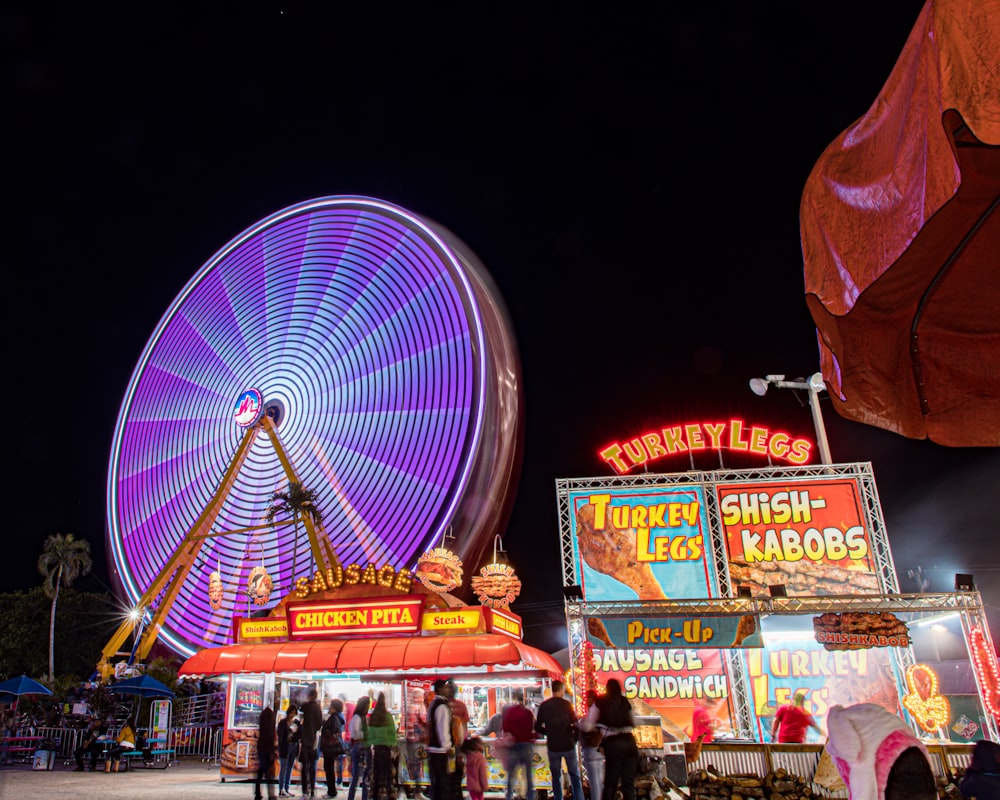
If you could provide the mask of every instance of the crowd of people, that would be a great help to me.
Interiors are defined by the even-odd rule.
[[[579,719],[561,681],[553,681],[551,695],[533,713],[520,689],[513,692],[511,701],[477,730],[470,728],[470,715],[453,679],[437,679],[426,699],[424,743],[427,755],[429,798],[418,794],[418,800],[463,800],[465,790],[472,800],[482,800],[489,789],[486,738],[491,737],[492,749],[506,767],[506,800],[534,798],[533,743],[542,736],[546,740],[551,771],[557,786],[566,774],[573,800],[585,800],[577,751],[578,741],[582,746],[591,799],[613,800],[620,787],[623,800],[634,800],[638,751],[632,729],[636,721],[616,679],[609,680],[606,695],[591,697],[587,715]],[[260,714],[258,741],[258,765],[253,797],[262,800],[265,789],[269,798],[292,796],[291,779],[295,763],[299,764],[302,797],[316,797],[318,754],[323,754],[327,798],[337,797],[339,790],[346,789],[346,800],[397,800],[393,751],[398,739],[396,724],[382,692],[374,698],[366,694],[351,704],[342,696],[330,701],[325,719],[313,687],[301,707],[290,704],[279,721],[271,707]],[[350,779],[345,782],[345,767],[348,762]]]
[[[514,689],[510,702],[476,730],[470,730],[469,714],[453,680],[438,679],[426,701],[425,734],[430,798],[418,794],[418,800],[464,800],[464,790],[471,800],[483,800],[489,786],[485,741],[487,737],[506,774],[506,800],[534,800],[533,762],[535,740],[545,738],[555,798],[565,797],[564,780],[571,800],[585,800],[578,746],[592,800],[635,800],[639,753],[635,736],[636,718],[618,680],[608,679],[604,693],[587,692],[585,714],[579,719],[561,681],[552,681],[551,695],[532,712],[522,691]],[[397,744],[397,728],[383,693],[348,703],[342,697],[330,701],[325,719],[314,687],[300,708],[290,705],[279,722],[270,707],[261,713],[255,798],[261,800],[264,785],[270,798],[291,796],[291,773],[296,760],[300,766],[302,797],[316,797],[316,766],[320,751],[325,762],[326,797],[338,797],[338,788],[347,790],[347,800],[397,800],[393,749]],[[827,715],[826,748],[852,797],[893,800],[933,800],[937,795],[926,747],[899,718],[877,705],[860,704],[848,707],[834,706]],[[966,797],[1000,798],[1000,745],[981,741],[961,787]],[[819,730],[798,692],[776,717],[771,734],[776,742],[802,742],[809,727]],[[710,735],[710,721],[694,718],[691,730]],[[345,760],[350,762],[350,782],[344,782]],[[77,752],[78,769],[83,769],[84,749]]]

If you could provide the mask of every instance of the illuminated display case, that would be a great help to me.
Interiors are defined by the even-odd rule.
[[[232,721],[231,728],[258,728],[260,716],[264,706],[264,677],[234,677],[231,695],[233,704],[231,717]]]

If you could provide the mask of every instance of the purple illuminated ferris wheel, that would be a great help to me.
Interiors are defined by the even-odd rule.
[[[184,287],[155,328],[131,377],[115,428],[108,473],[108,538],[117,578],[131,603],[140,599],[217,491],[244,433],[232,418],[235,401],[256,388],[303,485],[317,493],[326,531],[343,564],[373,562],[407,568],[452,530],[451,547],[473,568],[507,520],[520,466],[523,422],[519,359],[504,307],[485,269],[463,243],[439,225],[386,202],[364,197],[326,197],[289,207],[252,226],[215,254]],[[232,618],[252,611],[245,591],[250,570],[262,565],[274,581],[276,597],[284,596],[312,558],[309,543],[290,526],[260,530],[273,492],[287,489],[287,477],[267,436],[257,437],[222,506],[213,530],[224,533],[206,540],[166,616],[160,638],[183,654],[229,642]],[[223,598],[220,608],[211,605],[207,588],[212,571],[222,576]]]

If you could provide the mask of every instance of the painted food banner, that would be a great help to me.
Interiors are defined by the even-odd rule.
[[[698,706],[707,707],[718,721],[718,732],[723,735],[731,724],[728,700],[731,694],[727,668],[719,650],[669,649],[642,650],[598,649],[593,650],[596,682],[603,687],[610,678],[617,679],[637,716],[660,715],[666,738],[681,741],[689,738],[693,713]]]
[[[771,742],[771,726],[777,709],[791,701],[797,691],[805,694],[804,708],[812,714],[821,729],[826,730],[825,717],[832,706],[871,703],[881,706],[895,715],[900,715],[898,670],[891,649],[828,651],[808,633],[796,632],[783,637],[779,634],[767,633],[767,648],[746,651],[746,655],[759,741]],[[807,742],[821,742],[826,738],[809,729]]]
[[[788,595],[813,596],[879,593],[880,589],[870,537],[866,528],[857,481],[850,479],[819,479],[789,483],[760,482],[756,483],[722,484],[717,488],[720,515],[726,542],[732,585],[748,585],[754,594],[766,595],[770,585],[784,585]]]
[[[685,598],[708,598],[710,582],[705,554],[710,545],[703,487],[666,488],[642,487],[616,489],[612,491],[594,489],[570,493],[571,531],[575,559],[581,574],[584,597],[587,602],[610,601],[651,601]]]

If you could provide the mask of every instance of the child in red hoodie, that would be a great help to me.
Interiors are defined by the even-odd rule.
[[[462,749],[465,754],[466,762],[466,784],[471,800],[482,800],[488,788],[488,772],[482,740],[476,736],[466,740],[463,744]]]

